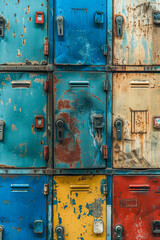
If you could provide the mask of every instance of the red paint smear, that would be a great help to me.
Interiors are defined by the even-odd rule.
[[[73,141],[73,137],[68,135],[67,136],[66,140],[65,138],[62,144],[60,143],[59,142],[55,148],[55,154],[57,162],[61,162],[69,164],[70,167],[72,167],[76,164],[75,163],[80,161],[81,157],[81,149],[79,145],[80,143],[78,137],[76,139],[74,143]]]

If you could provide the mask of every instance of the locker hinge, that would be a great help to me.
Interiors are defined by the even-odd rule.
[[[49,146],[47,145],[45,146],[44,147],[44,160],[48,160],[49,158]]]
[[[102,150],[102,154],[104,159],[107,159],[108,157],[108,149],[107,145],[103,145]]]
[[[107,181],[104,185],[103,183],[103,194],[106,195],[108,194],[108,190]]]
[[[104,91],[108,92],[109,85],[108,87],[108,81],[106,79],[104,82]]]
[[[51,80],[46,80],[44,83],[44,91],[46,92],[50,92],[51,90]]]
[[[44,195],[48,195],[49,191],[49,184],[44,184],[44,188],[43,193]]]
[[[47,56],[49,55],[49,42],[47,41],[45,41],[44,46],[44,55]]]
[[[103,52],[104,56],[107,56],[107,51],[108,49],[106,44],[104,45],[103,46]]]

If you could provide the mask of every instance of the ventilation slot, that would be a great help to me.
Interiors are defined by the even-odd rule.
[[[29,192],[29,188],[30,190],[29,185],[29,184],[11,184],[11,192]]]
[[[31,82],[29,81],[12,81],[12,88],[30,88],[31,86]]]
[[[150,188],[150,186],[148,185],[130,185],[129,187],[129,191],[132,192],[148,192]]]

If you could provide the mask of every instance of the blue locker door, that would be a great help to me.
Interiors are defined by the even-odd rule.
[[[29,240],[46,239],[46,230],[47,226],[46,217],[47,216],[46,209],[47,198],[43,194],[43,190],[44,186],[47,182],[46,176],[4,176],[0,178],[1,193],[0,196],[0,225],[4,227],[3,235],[3,239],[8,240]]]
[[[43,61],[47,61],[47,56],[44,56],[44,44],[47,39],[47,0],[13,0],[10,1],[6,0],[2,0],[0,6],[0,64],[23,64],[27,63],[32,64],[42,64]],[[39,22],[35,20],[38,18]]]
[[[64,72],[57,72],[54,77],[55,107],[55,128],[54,163],[56,168],[106,168],[106,160],[103,154],[103,149],[106,144],[106,101],[107,95],[104,88],[106,81],[106,73]]]
[[[46,167],[46,162],[44,159],[44,147],[46,144],[47,139],[46,134],[46,114],[47,96],[44,90],[44,83],[47,78],[46,74],[13,73],[12,73],[1,73],[0,76],[0,130],[4,131],[0,133],[0,167]],[[44,126],[40,128],[40,126],[36,127],[36,121],[41,122],[43,120]]]
[[[55,0],[55,60],[55,64],[88,65],[106,65],[106,59],[104,55],[106,51],[107,30],[106,23],[107,19],[106,12],[106,0],[87,0],[76,1],[72,0],[68,1],[59,0]]]

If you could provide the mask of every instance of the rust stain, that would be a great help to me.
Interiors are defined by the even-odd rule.
[[[22,42],[22,43],[24,47],[26,43],[26,39],[23,39]]]
[[[27,11],[29,14],[30,10],[30,6],[27,7]]]
[[[22,38],[25,36],[23,35],[19,36]]]
[[[2,82],[0,83],[4,86],[6,86],[5,82]]]
[[[7,204],[11,203],[11,201],[5,200],[2,202],[7,205]]]
[[[59,143],[56,145],[55,149],[55,153],[57,160],[58,161],[66,163],[68,163],[70,167],[72,167],[76,164],[75,163],[81,160],[81,149],[79,145],[80,143],[78,137],[77,137],[74,142],[73,137],[68,134],[66,138],[64,140],[63,144]]]
[[[24,220],[22,219],[24,218],[20,217],[20,221]]]
[[[59,82],[59,80],[55,75],[53,80],[54,88],[54,92],[56,92],[57,91],[56,86]]]
[[[24,33],[26,33],[26,26],[24,26]]]
[[[13,34],[13,38],[15,38],[15,32],[11,33]]]
[[[34,127],[33,123],[32,126],[32,134],[35,134]]]
[[[6,79],[5,77],[5,80],[10,81],[11,79],[10,75],[7,75]]]
[[[18,53],[17,52],[17,57],[20,57],[21,55],[21,53],[19,49],[17,49]]]
[[[29,19],[28,17],[29,22],[33,21],[32,20],[31,16]]]
[[[71,116],[67,113],[63,112],[59,114],[59,118],[63,118],[64,119],[66,124],[69,124],[70,130],[71,130],[73,134],[79,134],[80,133],[79,129],[75,126],[76,121],[78,123],[80,122],[75,118],[77,117],[72,116],[74,117],[69,117]]]
[[[17,168],[14,166],[10,166],[2,164],[0,164],[0,168]]]
[[[18,229],[17,227],[17,232],[21,231],[21,230],[20,226]]]
[[[3,101],[1,100],[0,101],[0,102],[3,106]]]
[[[8,19],[7,18],[7,22],[6,27],[9,32],[10,29],[10,23]]]
[[[69,92],[69,90],[66,90],[63,94],[61,98],[58,100],[57,107],[59,110],[66,109],[72,109],[71,104],[70,106],[70,101],[66,99],[63,100],[63,96],[64,98],[65,94]]]
[[[17,131],[17,129],[16,125],[12,124],[12,128],[11,126],[12,131]]]

